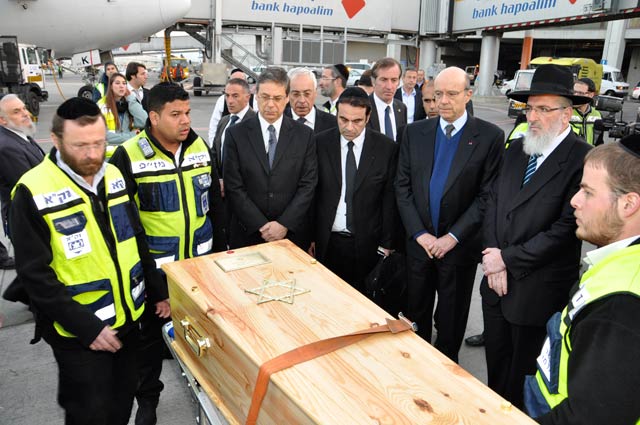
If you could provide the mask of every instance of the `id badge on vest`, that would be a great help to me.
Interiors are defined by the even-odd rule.
[[[212,183],[212,179],[210,174],[207,173],[194,176],[194,193],[196,198],[197,206],[197,212],[199,216],[205,216],[209,211],[210,206],[209,203],[209,190]]]
[[[61,240],[65,253],[67,259],[72,259],[82,255],[87,254],[91,252],[91,246],[89,240],[88,234],[86,230],[81,231],[70,235],[65,235],[61,236]]]
[[[55,229],[60,235],[60,241],[67,259],[72,259],[91,252],[91,246],[88,234],[85,227],[87,222],[85,215],[81,211],[68,216],[59,218],[53,220],[53,225]]]

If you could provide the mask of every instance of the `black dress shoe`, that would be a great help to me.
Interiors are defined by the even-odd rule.
[[[477,335],[471,336],[465,339],[465,344],[472,347],[480,347],[485,345],[485,341],[484,334],[479,334]]]
[[[2,259],[0,259],[0,269],[15,269],[15,262],[13,257],[6,257]]]

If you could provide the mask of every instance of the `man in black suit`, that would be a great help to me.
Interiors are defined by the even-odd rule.
[[[7,220],[11,199],[11,191],[17,182],[23,174],[41,162],[44,158],[44,153],[33,138],[36,132],[36,128],[24,103],[14,94],[9,94],[0,99],[0,198],[2,217],[5,233],[7,229]],[[0,269],[14,268],[14,259],[9,257],[5,246],[0,243]]]
[[[126,66],[125,76],[127,80],[127,85],[130,92],[134,94],[137,100],[142,106],[145,111],[149,114],[148,101],[148,96],[149,90],[143,87],[147,83],[148,72],[144,64],[135,62],[131,62]]]
[[[435,347],[454,361],[458,361],[458,353],[465,331],[476,269],[481,256],[481,244],[480,229],[490,186],[498,170],[504,142],[504,133],[497,126],[466,114],[465,106],[472,94],[466,73],[461,68],[451,67],[442,71],[435,80],[435,92],[440,118],[419,121],[407,126],[401,143],[395,187],[398,207],[407,235],[408,293],[409,303],[407,316],[418,324],[418,334],[431,343],[433,309],[436,292],[438,296],[436,318],[438,332]]]
[[[391,252],[396,211],[393,184],[397,159],[397,145],[377,131],[365,128],[370,115],[371,107],[368,95],[361,88],[351,87],[344,90],[337,103],[337,113],[338,127],[321,133],[317,137],[318,167],[318,185],[316,193],[316,205],[315,254],[319,261],[359,291],[364,292],[363,280],[375,265],[378,259],[377,251],[380,246],[387,256]]]
[[[245,79],[235,78],[228,81],[225,87],[223,95],[230,114],[223,116],[219,122],[213,142],[212,149],[215,155],[218,174],[220,176],[221,190],[224,197],[224,188],[222,184],[222,159],[224,155],[224,146],[227,130],[234,125],[238,124],[255,116],[255,112],[250,108],[250,96],[251,98],[250,88]]]
[[[392,58],[383,58],[375,63],[372,69],[372,74],[374,86],[374,92],[370,95],[372,110],[370,119],[367,125],[371,128],[384,134],[395,141],[398,141],[398,133],[400,128],[407,124],[407,109],[403,102],[394,98],[399,83],[402,70],[400,63]]]
[[[289,103],[286,108],[284,114],[289,117],[311,128],[315,134],[331,128],[337,128],[336,117],[329,113],[319,110],[314,106],[317,95],[317,81],[315,75],[310,69],[301,67],[292,69],[288,72],[289,82]]]
[[[483,265],[485,277],[481,284],[482,305],[485,331],[488,385],[519,408],[523,408],[523,387],[525,375],[535,373],[537,356],[544,341],[546,324],[549,318],[567,304],[570,288],[578,280],[581,244],[575,234],[576,224],[570,200],[579,188],[583,166],[583,160],[590,147],[571,131],[570,122],[573,103],[587,102],[587,98],[573,95],[573,76],[569,68],[544,64],[535,70],[530,90],[509,93],[508,97],[527,104],[526,111],[529,128],[524,138],[515,139],[505,151],[504,160],[489,197],[483,229]]]
[[[232,248],[247,246],[287,238],[306,251],[310,244],[310,230],[307,218],[317,182],[317,163],[315,139],[311,129],[282,114],[288,101],[288,79],[285,69],[272,66],[260,74],[257,84],[258,115],[232,127],[226,135],[223,169],[225,192],[229,204],[231,216],[229,243]]]
[[[402,81],[402,86],[397,89],[395,93],[394,98],[403,102],[407,108],[407,123],[411,123],[418,120],[426,118],[426,114],[422,104],[422,99],[420,87],[416,84],[417,78],[417,71],[413,67],[409,67],[404,70]]]

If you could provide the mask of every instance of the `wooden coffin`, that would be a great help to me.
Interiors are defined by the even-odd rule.
[[[163,265],[168,278],[175,333],[174,348],[231,424],[245,424],[259,367],[265,362],[285,352],[315,341],[350,333],[384,323],[387,314],[293,244],[285,240]],[[257,420],[258,424],[509,424],[533,424],[530,419],[411,331],[395,334],[375,334],[355,344],[273,374]],[[298,288],[309,289],[308,293],[295,296],[293,304],[277,301],[257,304],[258,296],[244,291],[258,287],[268,278],[283,280],[294,279]],[[226,272],[221,267],[234,267],[229,263],[248,253],[260,253],[269,263]]]

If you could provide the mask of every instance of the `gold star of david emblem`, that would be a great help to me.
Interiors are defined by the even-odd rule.
[[[257,304],[260,304],[272,301],[278,301],[293,304],[296,295],[301,295],[310,292],[310,289],[301,288],[296,286],[296,281],[294,278],[288,279],[265,278],[263,281],[261,286],[253,289],[245,289],[245,293],[250,293],[258,296]]]

